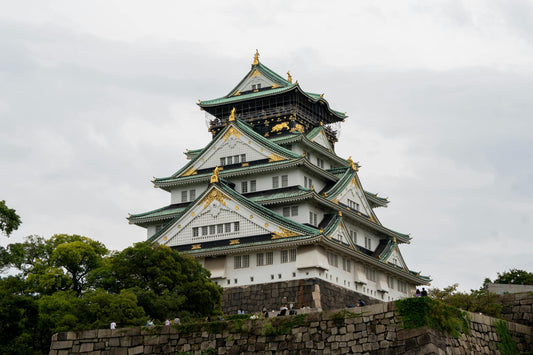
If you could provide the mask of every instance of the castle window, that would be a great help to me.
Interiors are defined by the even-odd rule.
[[[245,154],[241,154],[240,157],[240,159],[242,163],[246,162],[246,156]]]
[[[365,266],[365,270],[366,278],[370,281],[376,281],[376,273],[375,269],[371,268],[372,267]]]
[[[264,264],[268,265],[272,265],[273,263],[273,252],[267,252],[266,255],[266,263]]]
[[[349,199],[348,200],[348,204],[349,208],[353,209],[354,210],[359,211],[359,204],[354,201],[353,201]]]
[[[290,249],[289,252],[289,261],[292,262],[296,261],[296,249]]]
[[[234,222],[234,231],[237,232],[240,230],[240,223],[238,222]]]
[[[224,225],[222,224],[217,224],[217,233],[220,234],[224,233]]]
[[[256,190],[256,180],[251,180],[250,183],[250,190],[251,192],[255,192]]]
[[[357,244],[357,232],[352,230],[350,230],[350,237],[353,244]]]
[[[196,190],[192,189],[194,190],[190,190],[189,193],[189,198],[192,202],[196,197]]]
[[[245,268],[249,267],[249,255],[243,255],[241,256],[235,256],[234,259],[234,268],[237,269],[241,268]]]
[[[281,263],[287,263],[288,261],[288,250],[283,250],[281,253]]]
[[[298,216],[298,206],[286,206],[288,207],[283,207],[283,216],[285,217]]]
[[[314,226],[317,226],[317,214],[311,211],[309,213],[309,223]]]
[[[281,181],[282,183],[281,182],[282,187],[288,187],[288,175],[282,175],[281,177]]]
[[[390,289],[394,289],[394,278],[390,276],[387,276],[387,284]]]
[[[371,250],[372,248],[371,238],[367,237],[365,237],[365,247],[366,249]]]
[[[188,192],[186,191],[182,191],[181,194],[181,202],[184,203],[182,202],[187,202],[188,199],[187,198]]]
[[[348,259],[343,258],[343,270],[349,272],[351,272],[351,261]]]
[[[193,232],[193,236],[195,237],[199,236],[199,229],[198,227],[194,227],[192,228]]]
[[[240,155],[236,155],[234,156],[233,157],[233,162],[234,164],[238,164],[240,161]]]
[[[242,183],[241,181],[241,189],[242,193],[247,193],[248,191],[248,183],[247,181],[243,181]]]
[[[249,267],[249,255],[243,255],[242,258],[242,267],[245,268]]]
[[[232,165],[233,163],[233,157],[231,156],[230,156],[226,157],[227,166],[228,165]]]
[[[226,233],[230,233],[231,231],[231,223],[226,223],[224,224],[225,230]]]
[[[311,178],[305,177],[304,178],[304,187],[307,188],[311,188],[313,185],[313,180]]]
[[[226,165],[226,159],[227,158],[223,157],[221,158],[220,159],[220,165],[222,166]]]
[[[256,256],[256,265],[259,266],[263,266],[264,264],[264,254],[262,253],[257,253]]]
[[[279,188],[279,178],[278,176],[274,176],[273,178],[272,176],[272,188]]]
[[[317,160],[317,166],[321,168],[325,167],[324,166],[324,160],[321,159],[317,157],[316,162]]]
[[[212,235],[216,234],[216,225],[210,225],[209,228],[209,234]]]
[[[202,236],[206,236],[208,233],[208,226],[204,226],[200,227],[202,228]]]

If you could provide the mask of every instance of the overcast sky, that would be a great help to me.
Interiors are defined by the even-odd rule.
[[[203,114],[195,102],[226,95],[249,70],[255,50],[259,49],[261,62],[283,76],[288,69],[304,90],[323,94],[333,108],[349,115],[342,129],[336,153],[345,158],[351,156],[362,165],[360,176],[365,189],[391,199],[389,207],[375,210],[383,224],[392,229],[412,235],[413,242],[400,248],[409,267],[433,278],[433,286],[442,287],[458,282],[462,290],[479,289],[485,277],[496,278],[496,273],[515,268],[533,271],[533,119],[533,3],[528,1],[256,1],[0,1],[0,197],[22,217],[23,225],[9,238],[1,238],[0,243],[21,242],[26,235],[37,234],[47,238],[56,233],[80,234],[100,241],[115,251],[147,238],[144,229],[126,223],[128,213],[141,213],[170,203],[170,194],[152,187],[151,178],[169,176],[186,163],[184,150],[201,148],[210,141]]]

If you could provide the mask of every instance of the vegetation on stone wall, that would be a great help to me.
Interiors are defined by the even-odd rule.
[[[458,283],[443,289],[434,288],[429,290],[429,296],[444,303],[463,310],[475,313],[480,313],[497,318],[501,317],[502,306],[499,302],[497,295],[489,292],[487,286],[487,282],[478,290],[473,290],[469,293],[461,292],[457,291]]]
[[[441,331],[447,332],[452,336],[456,338],[460,337],[461,333],[469,334],[469,318],[467,313],[437,300],[427,297],[415,297],[396,301],[403,328],[416,328],[426,326]]]
[[[512,338],[508,328],[507,322],[504,320],[498,320],[494,325],[499,336],[500,340],[498,344],[498,349],[502,355],[515,355],[520,354],[516,344]]]
[[[22,243],[16,243],[0,248],[0,272],[8,271],[11,275],[0,280],[0,354],[35,354],[48,353],[52,333],[79,330],[108,328],[111,322],[116,322],[118,327],[139,326],[151,319],[158,323],[179,317],[184,321],[218,313],[222,289],[209,279],[209,272],[187,255],[182,255],[165,246],[153,245],[147,242],[138,243],[120,252],[111,252],[101,243],[83,236],[59,234],[47,239],[31,235]]]

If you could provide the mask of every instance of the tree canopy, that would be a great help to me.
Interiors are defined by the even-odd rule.
[[[19,215],[17,215],[16,210],[8,208],[4,199],[0,203],[0,229],[7,237],[15,230],[17,230],[21,223],[21,219]]]
[[[533,285],[533,273],[524,270],[514,269],[501,273],[498,273],[498,277],[494,281],[494,283],[505,284]]]
[[[0,279],[0,342],[0,354],[15,354],[48,353],[51,335],[56,332],[88,329],[105,328],[113,321],[121,327],[142,325],[149,319],[160,321],[177,316],[184,320],[219,313],[222,289],[209,279],[209,272],[189,256],[181,254],[165,246],[153,245],[148,242],[138,243],[119,252],[111,252],[101,243],[80,235],[57,234],[46,240],[37,236],[28,236],[23,243],[14,243],[0,249],[0,271],[8,269],[11,276]]]

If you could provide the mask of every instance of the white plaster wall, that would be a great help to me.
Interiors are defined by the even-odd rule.
[[[189,191],[192,190],[196,190],[196,198],[199,196],[207,189],[208,185],[206,184],[192,184],[190,185],[180,186],[172,189],[171,192],[171,204],[175,204],[182,203],[181,198],[181,194],[184,190],[188,192],[188,197],[189,203],[191,201],[189,197]]]

